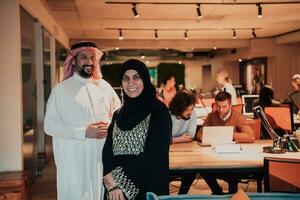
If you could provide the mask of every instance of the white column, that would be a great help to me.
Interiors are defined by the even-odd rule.
[[[22,151],[23,135],[22,96],[22,82],[21,59],[21,44],[19,0],[0,0],[0,21],[1,33],[0,42],[1,46],[0,51],[1,71],[0,76],[0,92],[1,96],[0,105],[0,113],[1,117],[0,124],[1,129],[0,132],[0,171],[19,170],[23,169],[23,156]]]

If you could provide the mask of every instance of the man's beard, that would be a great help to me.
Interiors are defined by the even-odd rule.
[[[93,65],[84,65],[79,69],[77,71],[81,77],[85,78],[89,78],[93,75],[94,67]]]

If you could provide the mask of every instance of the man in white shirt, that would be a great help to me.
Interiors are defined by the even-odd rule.
[[[196,132],[197,124],[197,119],[196,114],[194,110],[195,102],[195,96],[187,92],[181,92],[183,91],[177,93],[170,103],[169,108],[171,114],[172,124],[172,143],[180,143],[189,142],[193,141]],[[184,174],[181,178],[181,186],[179,190],[179,194],[186,194],[189,190],[189,189],[195,178],[195,174],[193,173],[191,174]]]
[[[120,101],[117,95],[109,84],[102,79],[99,64],[100,59],[103,53],[99,51],[94,43],[88,42],[81,42],[72,45],[70,54],[67,58],[64,64],[64,80],[54,87],[48,100],[44,126],[46,134],[53,136],[53,147],[55,162],[57,169],[57,196],[58,200],[98,200],[103,199],[104,189],[102,181],[102,150],[107,133],[107,129],[111,118],[114,111],[120,107]]]

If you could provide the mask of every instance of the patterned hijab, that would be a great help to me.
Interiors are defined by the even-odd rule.
[[[82,42],[76,43],[72,45],[70,54],[69,54],[64,63],[64,76],[63,80],[65,80],[69,78],[73,75],[76,70],[75,65],[75,60],[78,53],[83,50],[87,50],[92,52],[95,53],[96,59],[96,66],[94,66],[94,69],[92,77],[93,80],[100,80],[102,77],[102,73],[101,75],[99,63],[101,58],[103,54],[97,47],[95,43],[84,41]]]
[[[124,104],[121,108],[118,116],[116,120],[118,127],[122,130],[129,130],[133,128],[142,121],[152,112],[156,98],[156,93],[155,89],[150,80],[149,72],[146,65],[142,62],[138,60],[134,59],[130,59],[123,63],[120,73],[120,81],[127,70],[136,70],[140,76],[143,82],[144,87],[142,93],[137,97],[133,98],[129,97],[124,91]]]

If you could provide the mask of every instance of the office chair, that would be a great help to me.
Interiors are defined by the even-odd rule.
[[[265,106],[264,111],[273,129],[281,129],[286,133],[292,133],[293,131],[294,126],[293,121],[293,112],[291,106],[287,104],[282,105],[277,107],[266,107]]]
[[[277,158],[265,157],[264,160],[264,184],[265,192],[300,192],[300,159]]]

